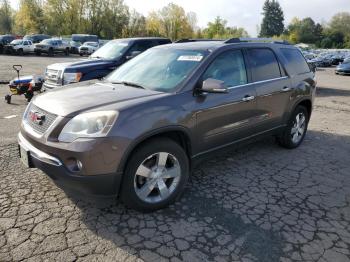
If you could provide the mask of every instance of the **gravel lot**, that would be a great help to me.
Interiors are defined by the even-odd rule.
[[[341,262],[350,261],[350,167],[349,163],[350,145],[350,77],[334,76],[334,68],[318,71],[318,96],[306,138],[302,146],[295,150],[286,150],[277,146],[271,138],[221,154],[197,167],[181,201],[166,209],[148,215],[126,209],[123,205],[106,200],[94,201],[90,199],[68,196],[40,171],[25,169],[19,162],[17,154],[16,135],[21,116],[26,104],[24,97],[13,97],[13,105],[0,103],[0,261],[17,261],[21,260],[36,261],[173,261],[316,261]],[[46,65],[66,58],[20,58],[0,56],[0,79],[10,74],[6,67],[23,59],[27,73],[42,72]],[[0,95],[4,96],[8,91],[6,85],[0,85]],[[16,116],[8,120],[3,117]]]

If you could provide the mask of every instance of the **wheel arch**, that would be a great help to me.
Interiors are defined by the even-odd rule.
[[[190,161],[192,153],[192,145],[189,132],[186,128],[179,126],[175,126],[173,127],[159,128],[159,129],[149,132],[136,139],[129,147],[124,155],[121,160],[118,168],[118,172],[124,172],[126,166],[133,152],[139,147],[153,139],[160,138],[168,138],[179,144],[185,151]]]
[[[303,106],[307,109],[308,113],[308,117],[310,118],[311,117],[312,109],[312,103],[311,99],[305,98],[307,99],[304,99],[300,101],[295,104],[293,109],[292,112],[294,112],[294,110],[295,110],[297,106]]]

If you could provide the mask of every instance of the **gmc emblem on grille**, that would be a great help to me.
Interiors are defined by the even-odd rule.
[[[38,113],[40,112],[30,111],[29,114],[29,119],[33,122],[34,122],[39,125],[42,125],[45,119],[45,115],[43,114]]]

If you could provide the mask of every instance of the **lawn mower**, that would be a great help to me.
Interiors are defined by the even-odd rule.
[[[34,92],[41,92],[42,84],[43,86],[44,78],[41,76],[33,75],[20,77],[20,70],[22,69],[22,65],[13,65],[13,69],[17,72],[17,78],[10,81],[9,86],[11,94],[6,95],[5,97],[5,101],[9,104],[11,103],[11,99],[12,95],[20,95],[24,94],[24,95],[28,102],[30,102],[30,101],[34,95]]]

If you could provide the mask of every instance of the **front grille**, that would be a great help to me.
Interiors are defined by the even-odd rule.
[[[48,69],[47,69],[45,73],[45,82],[53,84],[59,84],[60,80],[61,71],[60,70]]]
[[[40,134],[44,134],[52,124],[57,117],[57,115],[50,113],[42,109],[41,109],[33,104],[32,103],[26,112],[25,118],[25,122],[35,131]],[[45,118],[42,122],[42,124],[40,124],[34,121],[30,118],[30,112],[37,113],[45,116]]]

